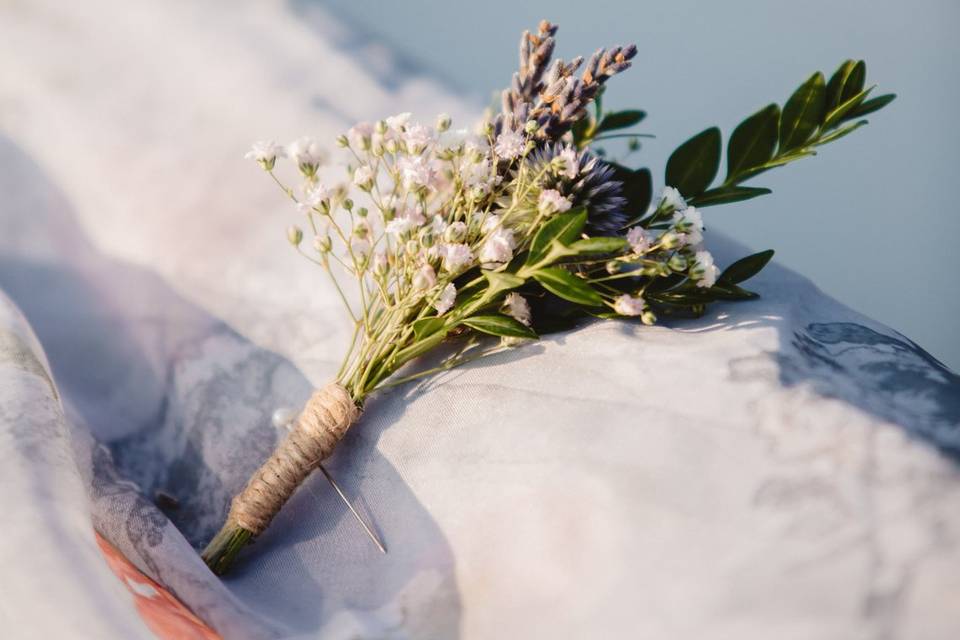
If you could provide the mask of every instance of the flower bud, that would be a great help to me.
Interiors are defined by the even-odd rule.
[[[372,247],[370,241],[363,237],[355,237],[351,243],[351,250],[353,255],[356,259],[360,267],[365,267],[368,262],[368,257]]]
[[[295,225],[291,225],[287,230],[287,238],[291,245],[295,247],[299,246],[302,241],[303,237],[303,231],[299,226]]]
[[[678,234],[672,231],[668,231],[660,237],[658,243],[661,244],[664,249],[673,249],[681,244],[681,239]]]
[[[641,322],[646,325],[652,325],[656,323],[657,317],[652,311],[646,310],[641,315]]]
[[[532,135],[536,134],[540,130],[540,125],[534,120],[530,120],[525,123],[524,129],[527,134]]]
[[[340,134],[336,139],[336,143],[340,148],[345,148],[349,147],[349,141],[346,135]]]
[[[366,220],[361,218],[355,224],[352,232],[354,237],[363,239],[368,237],[370,235],[371,231],[369,224]]]
[[[465,223],[461,221],[456,221],[449,225],[444,232],[444,240],[449,243],[460,243],[466,238],[467,232],[467,228]]]
[[[439,133],[443,133],[449,129],[452,123],[452,120],[449,114],[444,113],[439,115],[437,119],[436,128]]]
[[[436,275],[434,269],[429,265],[423,265],[414,275],[412,279],[412,284],[414,289],[422,291],[433,287],[436,283]]]
[[[396,154],[399,148],[397,141],[393,139],[386,140],[385,147],[384,147],[388,153]]]
[[[375,126],[375,132],[381,135],[386,133],[388,128],[387,124],[385,120],[378,120]]]
[[[415,240],[408,240],[405,245],[405,249],[408,254],[412,256],[418,254],[420,249],[419,243]]]
[[[419,234],[419,241],[420,245],[424,248],[430,248],[434,243],[435,239],[434,234],[431,229],[427,228],[422,228]]]
[[[367,208],[365,207],[359,207],[356,213],[359,217],[363,218],[367,217],[369,212]]]
[[[373,270],[375,275],[380,276],[384,276],[388,272],[389,266],[389,259],[386,253],[382,252],[377,252],[373,258]]]
[[[687,261],[682,255],[676,254],[669,259],[668,264],[669,268],[675,272],[680,272],[684,271],[687,267]]]
[[[343,201],[343,207],[348,211],[352,210],[354,204],[351,198],[345,198]]]
[[[314,247],[319,253],[324,254],[330,252],[332,248],[332,243],[331,238],[327,235],[322,236],[317,234],[314,239]]]
[[[618,274],[621,270],[622,266],[620,262],[613,260],[606,262],[605,268],[607,273],[611,275]]]

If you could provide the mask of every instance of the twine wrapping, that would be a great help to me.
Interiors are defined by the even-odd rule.
[[[329,456],[348,428],[357,420],[360,412],[347,390],[339,384],[333,383],[315,391],[307,402],[289,435],[275,450],[268,460],[256,471],[242,492],[233,499],[228,519],[256,536],[265,530],[273,518],[296,489],[317,466],[321,461]]]

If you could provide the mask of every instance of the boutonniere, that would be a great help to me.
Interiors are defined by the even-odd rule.
[[[680,145],[666,163],[662,190],[655,199],[651,172],[608,159],[603,144],[620,137],[635,151],[644,134],[632,132],[645,116],[641,110],[604,110],[607,81],[629,70],[637,50],[633,45],[602,49],[587,59],[553,60],[555,25],[542,21],[536,33],[522,34],[519,67],[502,96],[500,112],[471,129],[460,129],[442,114],[433,124],[416,122],[406,113],[355,126],[335,140],[347,160],[347,181],[336,185],[321,181],[317,171],[328,155],[318,142],[303,138],[283,148],[271,142],[256,143],[248,154],[277,182],[303,218],[286,232],[291,246],[331,278],[354,327],[336,378],[311,396],[286,437],[233,501],[225,524],[202,555],[216,573],[227,572],[240,549],[268,527],[274,515],[359,418],[365,401],[372,393],[506,350],[584,318],[629,319],[652,325],[663,316],[698,315],[712,302],[746,300],[757,296],[741,285],[771,260],[772,250],[747,256],[720,270],[707,247],[702,212],[705,208],[767,195],[770,189],[745,184],[765,172],[806,157],[866,124],[862,117],[887,105],[895,96],[870,97],[864,61],[845,61],[828,81],[820,72],[811,75],[782,105],[768,105],[740,123],[726,141],[726,174],[718,178],[724,144],[719,128],[708,128]],[[302,184],[288,185],[275,172],[281,157],[297,169]],[[421,356],[448,344],[438,365],[419,365]]]

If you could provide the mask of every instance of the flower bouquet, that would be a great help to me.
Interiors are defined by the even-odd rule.
[[[681,144],[667,160],[663,189],[654,200],[651,172],[608,159],[602,143],[613,138],[626,138],[629,151],[637,151],[642,134],[628,132],[646,116],[639,110],[606,111],[602,103],[607,81],[630,68],[636,46],[618,46],[597,51],[588,59],[552,60],[556,25],[543,21],[536,33],[524,32],[520,44],[520,65],[503,97],[500,111],[471,130],[454,128],[449,117],[440,115],[434,127],[412,121],[409,113],[355,126],[336,140],[348,158],[349,185],[326,185],[317,175],[326,154],[316,141],[304,138],[284,148],[271,142],[257,143],[249,153],[295,203],[313,240],[307,247],[301,226],[290,226],[287,237],[295,249],[329,275],[353,323],[353,335],[335,379],[312,395],[285,438],[232,502],[225,524],[202,554],[215,573],[227,572],[241,549],[264,530],[299,485],[333,450],[372,393],[512,348],[548,332],[569,328],[585,319],[632,319],[651,325],[664,316],[697,316],[713,301],[750,300],[757,295],[740,286],[767,265],[773,251],[752,254],[720,270],[705,245],[701,208],[760,197],[771,190],[744,184],[764,172],[805,157],[867,123],[862,117],[887,105],[895,96],[869,97],[863,61],[845,61],[829,80],[815,72],[781,106],[769,104],[736,126],[726,145],[726,176],[717,181],[723,145],[719,128],[708,128]],[[297,167],[304,184],[288,187],[275,173],[275,162],[285,156]],[[447,344],[429,366],[420,358]]]

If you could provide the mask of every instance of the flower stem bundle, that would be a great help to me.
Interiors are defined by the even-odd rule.
[[[555,25],[542,21],[536,33],[522,34],[519,69],[503,96],[500,112],[471,130],[456,128],[444,114],[432,125],[416,122],[406,113],[355,126],[336,140],[347,158],[347,184],[326,183],[318,172],[326,156],[318,142],[305,138],[283,148],[271,142],[256,143],[248,156],[257,161],[294,203],[304,221],[288,229],[288,240],[301,254],[328,274],[353,324],[352,337],[335,380],[312,396],[288,436],[233,501],[226,523],[202,555],[216,573],[227,572],[239,551],[262,531],[303,480],[328,455],[359,416],[366,398],[378,390],[453,368],[591,318],[626,318],[652,325],[660,316],[701,314],[707,304],[720,300],[747,300],[757,295],[739,286],[769,262],[772,250],[745,257],[721,272],[704,244],[703,207],[761,196],[770,190],[742,184],[763,172],[816,153],[817,148],[866,124],[859,118],[888,104],[893,96],[868,99],[864,62],[846,61],[829,81],[815,73],[781,107],[771,104],[735,127],[727,146],[727,176],[715,187],[723,146],[718,128],[707,129],[681,145],[668,159],[662,195],[654,201],[650,172],[610,160],[602,144],[624,138],[633,152],[644,134],[628,132],[646,115],[640,110],[605,112],[601,102],[608,79],[629,69],[637,50],[633,45],[599,50],[587,60],[553,60]],[[289,187],[276,173],[277,159],[285,157],[296,166],[303,184]],[[449,345],[438,365],[417,365],[440,344]]]

